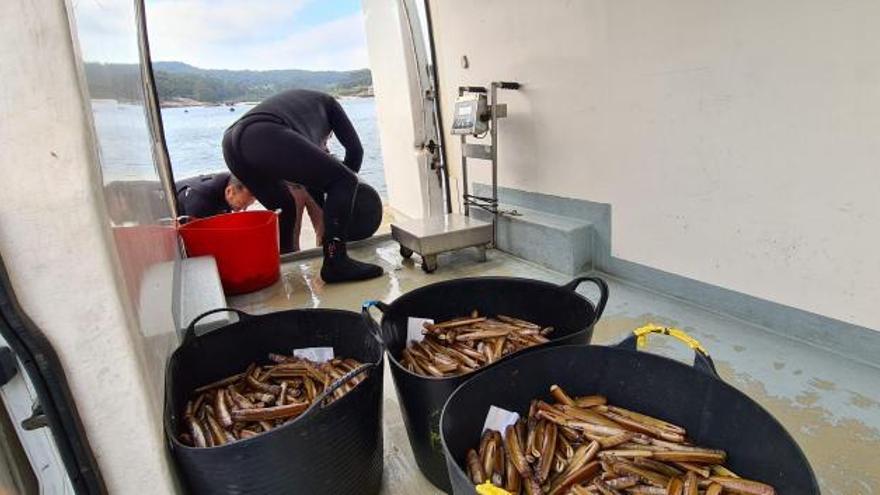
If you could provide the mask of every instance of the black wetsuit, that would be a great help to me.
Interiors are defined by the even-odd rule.
[[[176,192],[178,200],[179,214],[200,218],[231,212],[231,208],[226,200],[225,191],[231,176],[227,171],[221,173],[202,175],[182,180],[176,182]]]
[[[226,131],[223,140],[224,157],[229,168],[267,209],[281,209],[280,224],[281,252],[292,251],[295,210],[295,203],[284,181],[300,184],[312,191],[319,190],[327,194],[323,207],[326,238],[344,240],[358,182],[357,176],[363,157],[363,149],[358,136],[340,104],[331,95],[309,90],[289,90],[268,98],[253,108]],[[344,161],[339,161],[323,149],[323,142],[332,131],[346,150]]]

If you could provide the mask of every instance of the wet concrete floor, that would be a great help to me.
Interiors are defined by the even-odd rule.
[[[767,331],[760,327],[608,277],[611,295],[603,317],[595,329],[594,344],[613,344],[636,328],[649,322],[681,328],[700,340],[713,356],[722,378],[760,403],[786,427],[808,456],[825,495],[880,495],[880,370],[844,357]],[[437,273],[426,275],[413,260],[404,260],[398,253],[397,244],[389,241],[352,249],[353,256],[382,264],[387,275],[368,282],[327,286],[319,279],[320,259],[309,259],[284,263],[280,282],[262,291],[230,299],[231,305],[255,313],[294,308],[329,307],[358,310],[364,300],[377,299],[389,302],[409,290],[438,281],[469,276],[521,276],[563,284],[572,278],[498,251],[490,251],[487,262],[477,262],[476,253],[468,250],[442,256]],[[386,366],[385,387],[385,474],[383,494],[440,494],[418,471],[408,442],[392,380]],[[689,362],[692,358],[685,347],[657,336],[649,342],[648,351]],[[585,285],[578,291],[595,301],[595,290]]]

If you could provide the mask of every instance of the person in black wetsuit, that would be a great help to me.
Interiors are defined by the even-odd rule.
[[[245,185],[234,176],[226,171],[221,173],[201,175],[176,182],[176,192],[180,214],[197,218],[203,218],[211,216],[245,209],[254,202],[254,197]]]
[[[241,180],[267,209],[280,209],[280,240],[282,252],[292,252],[296,205],[286,183],[291,182],[326,193],[323,206],[324,227],[322,279],[328,283],[375,278],[384,272],[379,266],[357,261],[348,257],[345,240],[358,182],[357,173],[360,169],[363,156],[363,148],[356,132],[341,106],[332,96],[316,91],[295,89],[282,92],[266,99],[248,112],[225,132],[223,139],[223,154],[230,171]],[[326,139],[333,132],[345,149],[345,157],[341,162],[326,151]]]

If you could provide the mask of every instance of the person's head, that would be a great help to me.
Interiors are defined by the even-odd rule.
[[[250,191],[238,178],[232,175],[225,189],[225,200],[233,211],[240,211],[245,209],[253,203],[255,199]]]

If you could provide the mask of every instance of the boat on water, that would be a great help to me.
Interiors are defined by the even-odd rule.
[[[683,329],[711,353],[721,377],[773,414],[807,456],[823,493],[880,493],[875,451],[880,447],[880,339],[877,175],[880,51],[875,2],[857,0],[844,9],[820,2],[727,3],[596,1],[363,0],[391,224],[425,226],[408,230],[420,243],[403,245],[386,221],[378,234],[351,247],[362,258],[384,266],[385,277],[368,282],[330,286],[320,281],[320,255],[315,249],[281,257],[279,282],[256,292],[226,297],[214,259],[186,256],[177,231],[177,204],[151,62],[143,1],[73,2],[6,0],[0,8],[0,76],[4,97],[0,106],[0,155],[7,185],[0,215],[0,431],[5,439],[0,470],[0,489],[15,493],[185,493],[189,490],[163,430],[166,366],[194,317],[225,306],[258,315],[303,308],[359,309],[367,299],[388,302],[441,280],[478,276],[520,277],[563,286],[580,275],[607,279],[610,297],[592,343],[608,345],[649,324]],[[443,493],[412,452],[394,383],[386,378],[384,385],[384,478],[381,494]],[[83,67],[109,60],[109,51],[132,66],[128,103],[108,126],[97,125],[94,105],[107,104]],[[443,237],[478,249],[428,246],[431,232],[475,233],[489,235],[490,243]],[[206,335],[237,320],[229,312],[203,318],[196,333]],[[654,343],[649,350],[691,363],[691,349]],[[110,146],[114,126],[127,128],[124,146]],[[518,86],[493,96],[493,83],[516,82]],[[581,286],[576,291],[595,302],[596,292]],[[116,30],[103,29],[111,16]]]

